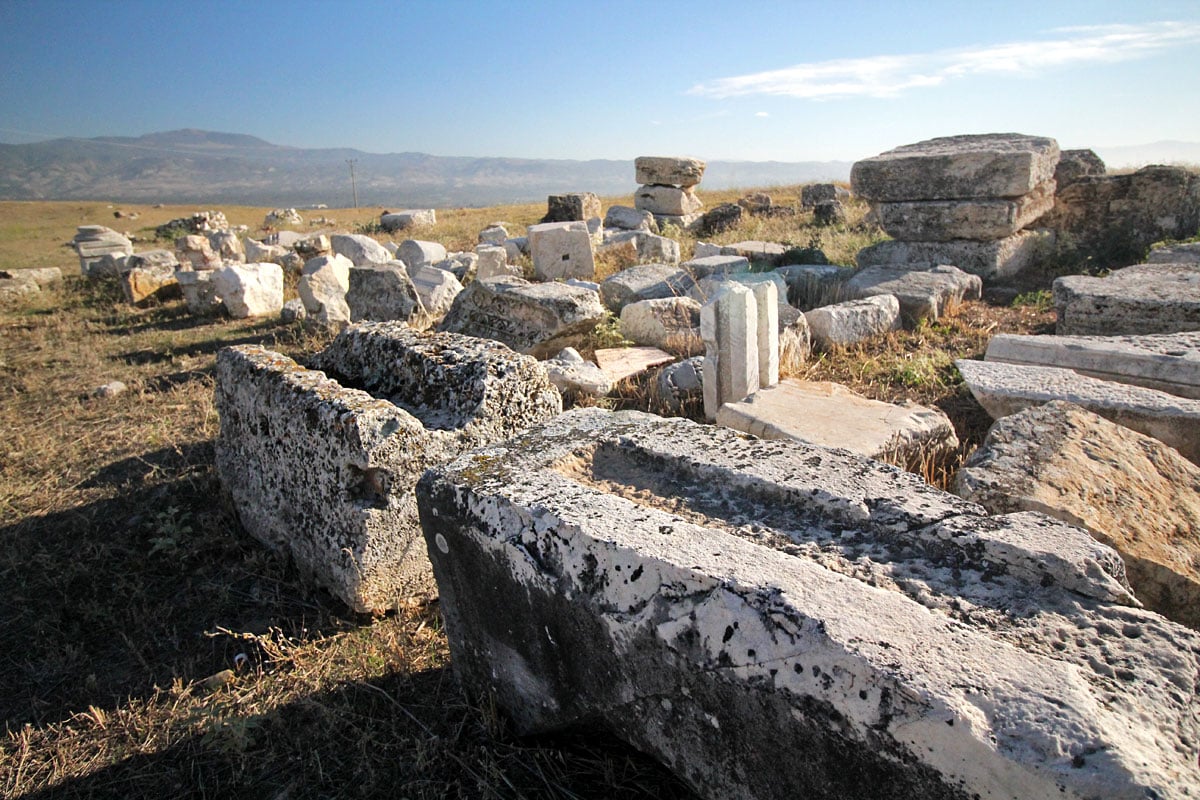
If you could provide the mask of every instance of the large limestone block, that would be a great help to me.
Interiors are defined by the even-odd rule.
[[[949,241],[957,239],[987,240],[1004,238],[1021,230],[1053,208],[1055,183],[1051,180],[1023,196],[1011,199],[995,198],[980,198],[968,200],[925,200],[895,201],[875,204],[873,210],[879,225],[893,238],[908,241]]]
[[[425,266],[408,270],[409,274],[425,312],[432,322],[441,321],[449,311],[455,299],[463,289],[462,284],[452,272],[431,266]]]
[[[1053,241],[1053,235],[1040,231],[1022,231],[1005,238],[985,241],[959,240],[943,242],[912,242],[892,240],[880,242],[862,249],[857,253],[856,260],[858,267],[874,265],[937,264],[948,264],[987,280],[1012,278],[1040,264]]]
[[[363,266],[373,264],[385,264],[394,257],[382,244],[367,236],[359,234],[335,234],[330,237],[330,243],[333,253],[344,256],[355,266]]]
[[[217,291],[217,287],[213,280],[215,273],[211,271],[180,270],[175,273],[176,280],[190,314],[200,316],[206,316],[218,313],[223,307],[222,301]]]
[[[288,248],[275,244],[267,244],[245,236],[242,241],[247,261],[259,263],[265,262],[278,263],[282,265],[289,252]]]
[[[277,315],[283,306],[283,274],[280,265],[265,263],[248,263],[228,266],[213,272],[212,287],[221,299],[229,315],[234,319]]]
[[[970,457],[958,474],[956,492],[996,513],[1038,511],[1088,529],[1098,540],[1118,551],[1124,560],[1131,588],[1146,607],[1193,628],[1200,628],[1200,469],[1163,444],[1068,403],[1056,401],[1002,418],[994,424],[982,446]]]
[[[475,279],[482,279],[496,277],[521,277],[522,270],[519,266],[509,265],[507,251],[503,246],[489,245],[478,245],[474,251],[477,257]]]
[[[560,283],[532,283],[519,278],[495,278],[474,281],[456,297],[439,330],[471,335],[503,342],[519,352],[546,359],[566,348],[579,344],[583,336],[592,331],[607,313],[601,304],[598,292],[587,288]]]
[[[749,272],[750,268],[750,260],[743,256],[722,254],[698,257],[682,263],[680,267],[697,279],[718,275],[725,275]]]
[[[642,231],[624,231],[613,234],[606,234],[601,251],[627,246],[632,246],[639,263],[659,263],[678,264],[680,260],[680,243],[673,239]]]
[[[669,264],[654,263],[634,266],[621,271],[604,280],[600,286],[600,297],[606,307],[614,313],[619,314],[624,306],[641,300],[662,299],[687,295],[694,282],[691,276],[681,268]]]
[[[941,265],[923,268],[918,266],[906,268],[888,265],[875,265],[859,269],[844,283],[844,290],[848,298],[856,299],[887,294],[895,296],[899,303],[901,317],[906,324],[912,325],[922,320],[936,320],[968,300],[979,300],[982,293],[982,280],[953,266]]]
[[[749,272],[735,273],[718,273],[698,279],[687,295],[702,303],[707,302],[731,283],[738,283],[752,288],[758,285],[768,283],[775,286],[779,297],[786,303],[787,291],[786,281],[782,275],[774,271],[763,273],[753,273]]]
[[[701,304],[688,297],[668,297],[636,301],[626,304],[620,312],[620,328],[622,336],[638,345],[651,346],[676,354],[689,355],[700,351],[700,318]]]
[[[801,190],[801,205],[805,208],[812,208],[820,203],[833,201],[844,202],[850,199],[850,191],[845,188],[832,183],[817,183],[803,186]]]
[[[1124,336],[1037,336],[1002,334],[991,337],[984,360],[1008,363],[1065,368],[1094,378],[1145,387],[1200,401],[1200,331],[1179,333]]]
[[[41,287],[35,280],[22,274],[25,270],[17,270],[9,271],[0,271],[0,302],[13,302],[41,293]]]
[[[436,224],[436,211],[432,209],[411,209],[395,212],[388,212],[381,215],[380,220],[380,225],[383,230],[390,232],[394,232],[433,226]]]
[[[658,234],[658,227],[653,214],[649,212],[626,206],[615,205],[609,207],[603,222],[605,228],[619,229],[630,231],[643,231]]]
[[[1100,335],[1169,333],[1200,330],[1200,263],[1160,263],[1137,265],[1114,271],[1104,278],[1076,275],[1061,277],[1053,282],[1053,296],[1057,314],[1056,333],[1063,335]]]
[[[1054,178],[1057,189],[1062,189],[1085,177],[1102,176],[1106,174],[1107,168],[1102,159],[1093,151],[1089,149],[1070,149],[1060,151],[1060,158],[1054,174]]]
[[[742,401],[725,404],[716,416],[716,424],[768,439],[786,439],[826,447],[846,449],[856,454],[902,466],[919,464],[959,445],[951,421],[939,410],[908,402],[898,405],[870,400],[837,383],[790,380],[784,380],[774,386],[761,389]]]
[[[349,258],[340,254],[322,256],[309,260],[304,266],[297,290],[306,310],[308,319],[317,324],[338,329],[345,327],[351,320],[350,308],[345,297],[349,289],[350,274],[353,264]]]
[[[679,419],[584,408],[507,443],[482,449],[425,475],[416,490],[455,670],[470,690],[494,696],[522,734],[600,725],[663,761],[699,794],[709,798],[1108,798],[1183,797],[1200,793],[1196,756],[1200,716],[1193,689],[1200,678],[1200,634],[1133,606],[1117,555],[1079,529],[1034,513],[996,517],[886,465],[828,449],[761,440]]]
[[[447,252],[444,246],[437,242],[409,239],[400,243],[395,257],[404,262],[407,268],[411,270],[424,266],[431,266],[443,261],[447,258]],[[386,260],[392,260],[390,254]]]
[[[405,599],[436,594],[420,530],[412,488],[423,471],[475,446],[512,435],[527,425],[547,420],[561,411],[561,399],[537,364],[497,344],[463,337],[417,333],[400,323],[364,323],[347,330],[317,360],[322,370],[360,384],[365,390],[343,386],[322,372],[303,369],[290,359],[257,346],[229,347],[218,354],[216,404],[222,424],[216,447],[217,470],[247,532],[269,545],[287,551],[302,569],[357,611],[383,612]]]
[[[883,335],[900,327],[900,306],[896,296],[884,294],[820,307],[804,313],[810,329],[813,342],[825,348],[851,345],[867,339]]]
[[[702,201],[689,189],[684,189],[673,186],[643,185],[635,192],[635,208],[655,215],[686,216],[698,213],[703,207]]]
[[[230,230],[218,230],[206,233],[213,251],[224,263],[235,262],[244,262],[248,260],[241,240],[236,233]]]
[[[700,328],[705,350],[703,373],[704,408],[706,419],[714,420],[720,407],[726,403],[741,400],[761,387],[760,380],[757,303],[753,290],[747,286],[732,282],[701,308]]]
[[[955,363],[975,398],[995,420],[1028,408],[1059,399],[1078,405],[1116,423],[1154,438],[1174,448],[1191,461],[1200,464],[1200,401],[1183,398],[1150,389],[1091,378],[1066,369],[958,359]]]
[[[851,186],[854,194],[875,201],[947,200],[973,198],[1016,198],[1026,195],[1052,179],[1059,159],[1059,148],[1054,139],[1016,134],[987,134],[943,137],[903,146],[855,163],[851,171]]]
[[[549,195],[547,202],[547,214],[542,218],[542,223],[577,221],[586,221],[593,218],[599,218],[602,213],[602,208],[599,198],[593,192],[579,192],[560,195]]]
[[[1163,246],[1152,248],[1147,258],[1147,263],[1200,263],[1200,242],[1190,242],[1182,244]]]
[[[635,158],[635,180],[641,184],[649,184],[672,185],[686,188],[694,186],[700,183],[706,168],[706,162],[700,159],[685,157],[644,157]]]
[[[135,305],[141,305],[153,299],[160,300],[175,299],[181,296],[175,268],[168,265],[148,265],[127,270],[121,274],[120,283],[126,302]]]
[[[223,263],[220,254],[213,250],[209,239],[201,234],[191,234],[179,237],[174,241],[179,263],[189,265],[192,270],[211,270],[220,269]]]
[[[402,261],[393,260],[382,264],[371,264],[353,267],[349,271],[349,287],[345,297],[352,321],[369,320],[383,321],[394,320],[413,322],[425,313],[418,291]]]
[[[547,281],[563,280],[572,278],[590,280],[595,277],[595,261],[594,244],[586,224],[578,221],[571,222],[546,223],[529,226],[527,232],[534,274],[538,280]]]
[[[81,274],[86,277],[99,275],[102,270],[102,265],[106,256],[122,256],[131,254],[133,250],[132,242],[125,236],[107,227],[96,225],[86,225],[77,227],[77,235],[72,239],[72,244],[80,259]]]

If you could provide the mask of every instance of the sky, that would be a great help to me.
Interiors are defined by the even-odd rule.
[[[851,161],[933,136],[1010,131],[1056,138],[1063,148],[1132,145],[1168,140],[1200,141],[1200,2],[915,0],[911,2],[670,0],[563,2],[315,2],[311,0],[181,3],[164,0],[0,0],[0,142],[21,143],[61,137],[129,136],[185,128],[241,133],[296,147],[351,147],[378,153],[415,151],[447,156],[591,159],[673,154],[718,160]]]

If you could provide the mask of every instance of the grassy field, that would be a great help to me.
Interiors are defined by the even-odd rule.
[[[0,592],[7,604],[0,621],[0,705],[6,725],[0,747],[0,795],[14,797],[297,797],[384,796],[400,798],[682,798],[691,796],[669,773],[597,729],[535,739],[517,739],[489,698],[469,696],[455,683],[437,605],[404,608],[376,617],[354,615],[325,592],[309,588],[286,560],[247,537],[222,497],[212,463],[218,420],[212,404],[214,354],[223,346],[255,341],[302,359],[326,340],[276,321],[203,320],[190,317],[178,301],[139,310],[123,304],[116,286],[73,278],[41,295],[0,309]],[[964,443],[958,454],[922,470],[943,484],[964,455],[980,442],[989,422],[952,367],[954,357],[981,355],[991,333],[1047,331],[1054,313],[1035,302],[1011,308],[970,302],[948,319],[852,349],[815,355],[800,377],[841,381],[874,398],[935,404],[949,413]],[[115,219],[108,203],[0,203],[0,269],[57,266],[75,276],[78,260],[66,246],[78,224],[104,224],[149,240],[155,225],[204,208],[120,206],[139,219]],[[808,216],[749,222],[716,241],[762,238],[824,248],[834,262],[849,263],[857,248],[878,238],[855,208],[850,226],[816,229]],[[486,209],[438,210],[439,225],[426,235],[458,250],[473,246],[478,229],[502,220],[516,236],[545,212],[538,204]],[[336,220],[341,231],[377,220],[378,209],[304,211]],[[647,407],[645,386],[629,382],[608,402],[617,407]],[[268,209],[221,207],[231,222],[257,229]],[[127,393],[106,400],[92,396],[92,389],[115,379],[129,385]],[[795,203],[798,187],[768,190],[779,203]],[[741,193],[702,193],[709,207]],[[695,240],[683,237],[685,258]]]

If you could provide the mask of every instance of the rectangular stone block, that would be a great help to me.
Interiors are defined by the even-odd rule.
[[[683,189],[671,186],[642,185],[635,194],[635,208],[655,215],[684,216],[696,214],[702,209],[703,205],[699,198],[689,189]]]
[[[1200,717],[1193,690],[1200,675],[1200,634],[1135,607],[1118,555],[1077,528],[1034,513],[987,517],[980,507],[935,490],[916,477],[851,454],[790,442],[784,445],[678,419],[582,408],[507,443],[486,447],[425,475],[416,488],[422,523],[436,574],[453,666],[467,688],[494,697],[521,734],[602,726],[662,761],[706,798],[1017,798],[1186,796],[1200,789],[1195,761]]]
[[[700,184],[707,163],[699,159],[683,157],[637,157],[635,161],[635,180],[641,184],[650,184],[671,185],[686,188]]]
[[[1032,192],[1015,199],[929,200],[882,202],[874,204],[873,209],[880,226],[893,238],[906,241],[930,241],[941,242],[959,239],[984,240],[1003,239],[1023,229],[1054,207],[1054,181],[1037,186]]]
[[[591,280],[595,277],[595,263],[594,244],[586,223],[578,221],[547,223],[528,226],[527,233],[535,278],[542,281],[554,281],[572,278]]]
[[[1200,263],[1157,263],[1136,265],[1117,270],[1102,278],[1083,275],[1063,276],[1054,281],[1052,291],[1057,314],[1056,332],[1061,335],[1123,335],[1157,334],[1200,330]]]
[[[602,208],[599,198],[593,192],[580,192],[561,195],[549,195],[547,202],[548,211],[543,219],[542,223],[574,221],[585,221],[602,216]]]
[[[1053,178],[1059,157],[1059,148],[1054,139],[1016,134],[987,134],[943,137],[903,146],[855,163],[851,171],[852,193],[872,201],[947,200],[973,198],[1016,198],[1027,194]]]
[[[703,371],[703,394],[705,414],[708,419],[714,419],[720,407],[725,403],[739,401],[759,388],[759,362],[757,307],[753,290],[745,285],[732,282],[701,308],[700,322],[701,336],[706,350]]]
[[[497,343],[447,334],[423,334],[394,323],[364,323],[347,330],[314,360],[326,372],[304,369],[291,359],[252,345],[227,348],[218,353],[215,401],[222,427],[216,445],[217,470],[247,532],[270,546],[287,551],[304,571],[358,612],[385,611],[406,598],[430,596],[435,590],[417,517],[413,487],[423,471],[473,447],[509,436],[528,425],[548,419],[561,412],[561,399],[536,362]]]
[[[881,242],[862,249],[857,254],[858,267],[893,264],[950,265],[987,280],[1012,278],[1039,265],[1054,241],[1053,234],[1042,231],[1022,231],[1006,238],[987,241],[958,240],[943,242],[910,242],[894,240]]]

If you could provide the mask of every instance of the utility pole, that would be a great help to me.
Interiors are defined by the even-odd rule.
[[[352,185],[354,208],[358,209],[358,199],[355,176],[355,164],[357,163],[357,159],[347,159],[346,163],[349,165]]]

